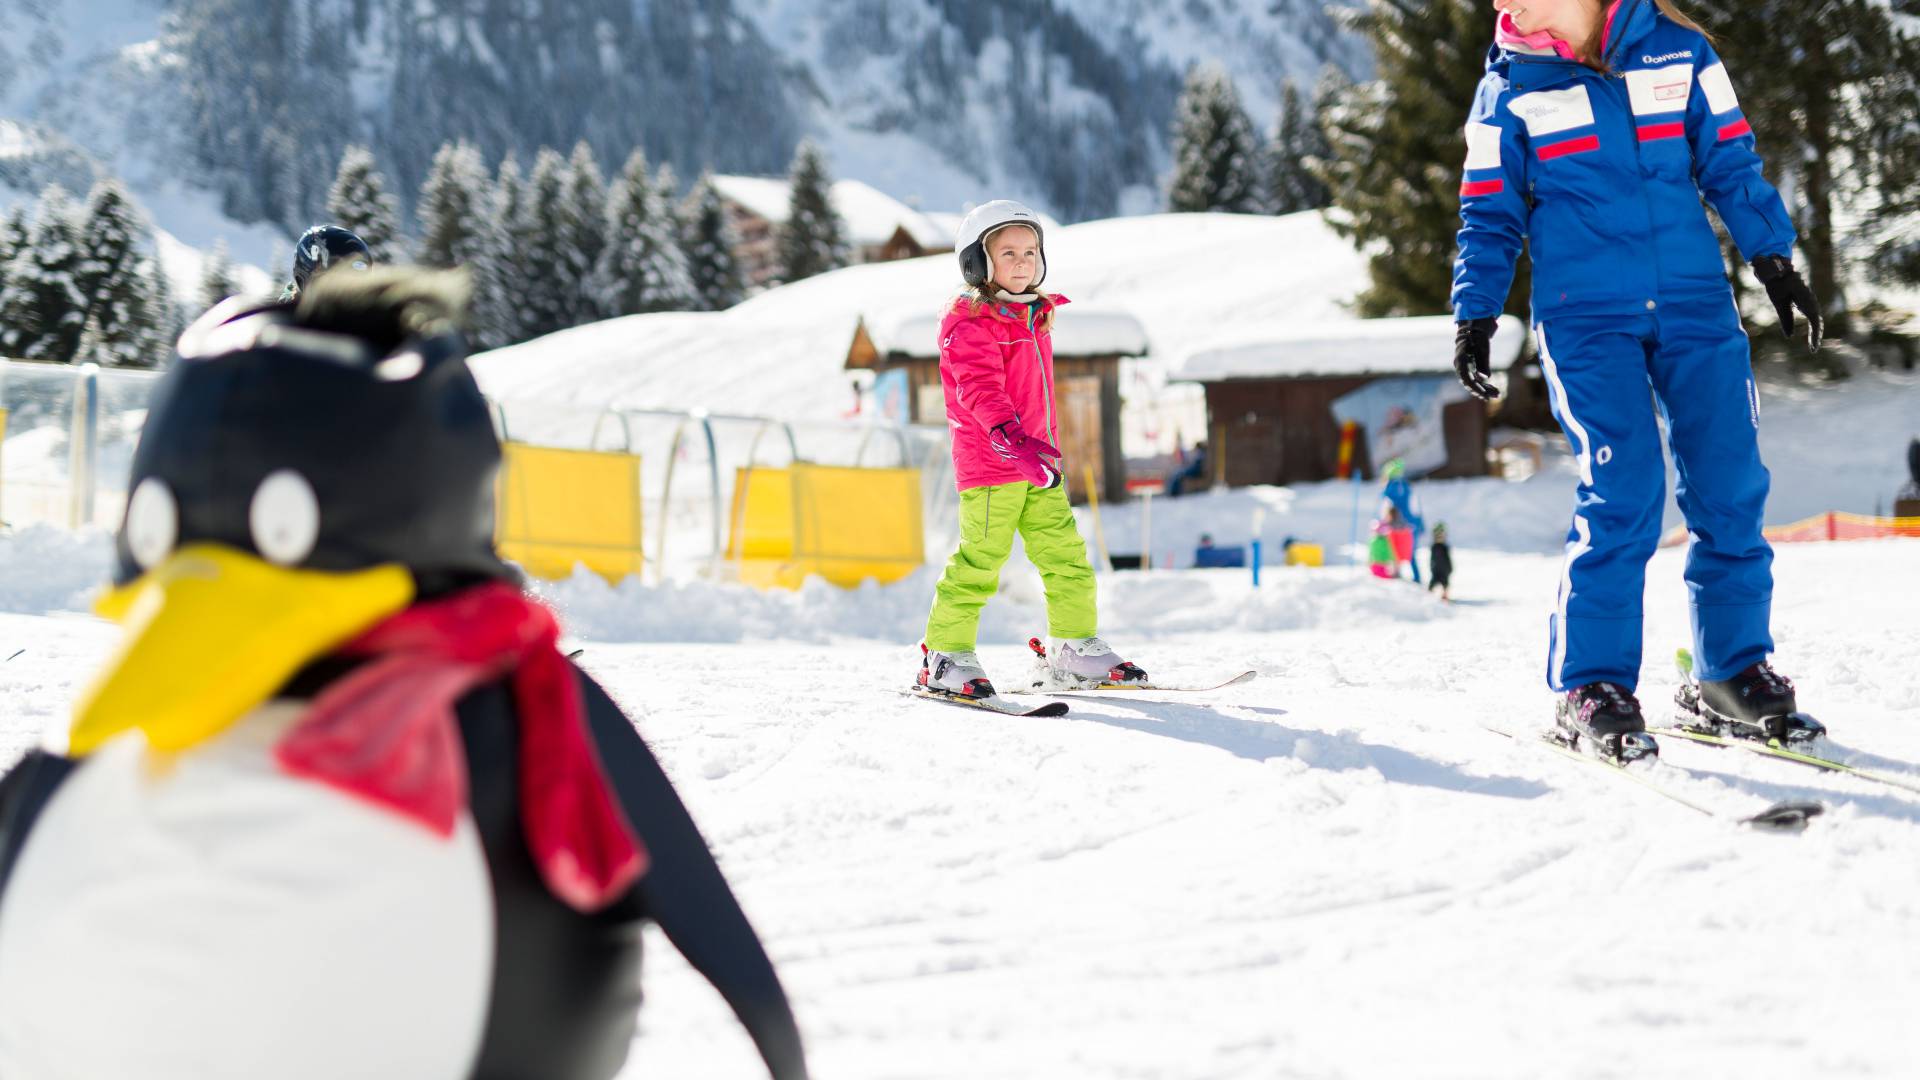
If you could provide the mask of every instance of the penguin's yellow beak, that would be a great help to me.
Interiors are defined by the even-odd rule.
[[[383,565],[343,574],[281,567],[224,545],[192,544],[175,551],[165,562],[127,585],[106,592],[95,605],[96,613],[121,624],[128,634],[104,670],[76,701],[68,753],[83,756],[122,732],[140,728],[154,748],[178,751],[219,733],[267,699],[304,666],[408,605],[414,597],[412,576],[400,565]]]

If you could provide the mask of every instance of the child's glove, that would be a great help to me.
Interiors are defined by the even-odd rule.
[[[1062,482],[1063,476],[1059,469],[1061,451],[1045,441],[1028,435],[1019,421],[1015,418],[992,429],[990,442],[998,454],[1012,464],[1024,480],[1039,488],[1056,488]]]
[[[1751,264],[1756,276],[1763,285],[1779,317],[1782,334],[1791,340],[1793,336],[1794,308],[1798,307],[1807,319],[1810,352],[1817,352],[1822,342],[1823,330],[1817,298],[1785,255],[1766,255],[1754,259]]]

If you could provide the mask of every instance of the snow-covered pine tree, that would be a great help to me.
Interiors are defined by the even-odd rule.
[[[57,183],[41,191],[27,243],[8,264],[4,293],[0,293],[0,355],[70,363],[75,355],[86,320],[85,301],[78,282],[81,263],[80,239],[72,199]]]
[[[343,152],[335,180],[327,197],[327,212],[331,222],[352,231],[366,243],[376,263],[400,262],[405,256],[403,241],[399,231],[397,204],[385,178],[378,170],[372,152],[364,146],[350,145]]]
[[[1325,208],[1329,202],[1327,187],[1311,172],[1310,163],[1326,158],[1327,146],[1319,125],[1317,113],[1310,113],[1296,85],[1289,80],[1284,90],[1280,117],[1267,153],[1268,207],[1271,213],[1280,215]]]
[[[687,257],[696,308],[703,310],[724,310],[739,302],[744,290],[733,248],[736,241],[710,172],[703,172],[683,203],[679,216],[683,227],[681,246]]]
[[[1201,63],[1190,70],[1177,108],[1173,131],[1175,165],[1169,188],[1169,208],[1176,212],[1257,212],[1260,201],[1256,138],[1230,77],[1220,66]]]
[[[1689,0],[1684,9],[1713,33],[1770,176],[1782,190],[1800,235],[1797,257],[1822,304],[1829,338],[1847,335],[1851,319],[1848,286],[1867,265],[1891,284],[1920,282],[1920,247],[1912,221],[1920,212],[1920,40],[1920,5],[1882,0],[1830,0],[1814,9],[1780,0]]]
[[[789,174],[790,196],[788,216],[777,232],[778,280],[784,283],[796,281],[847,265],[845,228],[831,201],[832,182],[827,173],[822,151],[810,140],[802,140],[797,147]]]
[[[197,299],[199,310],[204,312],[229,297],[239,292],[239,286],[234,274],[231,260],[226,242],[218,239],[212,250],[203,260]]]
[[[130,200],[114,180],[102,180],[90,192],[81,230],[81,259],[77,281],[86,303],[85,324],[90,334],[89,350],[96,362],[118,366],[153,366],[158,358],[151,354],[161,313],[152,309],[144,247],[150,235]]]
[[[607,186],[591,146],[582,139],[574,147],[567,166],[567,195],[564,208],[561,254],[564,258],[565,274],[570,283],[567,325],[578,325],[604,318],[609,314],[605,298],[609,290],[600,277],[603,258],[608,246],[606,231],[609,201]]]
[[[1328,216],[1331,225],[1368,255],[1370,286],[1358,299],[1357,308],[1363,317],[1448,313],[1459,218],[1459,189],[1465,156],[1464,121],[1484,68],[1486,48],[1493,38],[1495,11],[1481,0],[1371,0],[1365,8],[1351,12],[1347,21],[1374,46],[1377,79],[1353,85],[1331,71],[1322,81],[1319,113],[1331,149],[1319,172],[1339,213]],[[1525,314],[1528,301],[1528,269],[1524,258],[1517,271],[1507,310]]]
[[[509,152],[499,164],[483,217],[482,252],[473,262],[474,294],[471,310],[472,335],[477,348],[488,349],[506,346],[527,339],[525,314],[518,300],[518,289],[527,276],[527,252],[531,237],[528,221],[527,183],[515,156]]]
[[[427,178],[421,189],[417,210],[420,234],[419,263],[444,269],[471,265],[483,247],[491,183],[478,149],[463,141],[443,143],[436,153]]]
[[[184,314],[157,259],[147,259],[136,279],[146,314],[147,331],[144,345],[136,350],[141,360],[129,362],[129,366],[157,367],[169,359],[179,335],[185,330]]]
[[[688,309],[695,301],[686,257],[681,250],[666,198],[656,186],[643,151],[636,149],[626,162],[610,196],[605,226],[608,243],[603,259],[601,277],[607,288],[606,302],[612,315]]]
[[[0,222],[0,294],[4,294],[7,278],[7,268],[13,258],[26,248],[30,238],[30,230],[24,204],[16,204],[4,222]]]
[[[572,254],[565,247],[576,233],[569,219],[572,209],[568,188],[568,162],[550,147],[539,150],[527,187],[524,213],[520,219],[518,258],[521,276],[510,284],[522,317],[520,331],[522,340],[538,337],[571,326],[580,278],[573,268]]]

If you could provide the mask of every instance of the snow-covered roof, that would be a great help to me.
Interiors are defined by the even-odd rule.
[[[832,185],[831,196],[834,208],[847,227],[847,238],[852,244],[864,246],[882,244],[892,237],[896,229],[903,229],[925,248],[951,248],[958,221],[951,228],[860,180],[839,180]],[[787,179],[730,175],[713,176],[714,187],[724,197],[770,223],[779,224],[787,220],[791,189]]]
[[[1228,336],[1212,338],[1185,351],[1172,366],[1170,378],[1177,381],[1214,382],[1231,380],[1439,373],[1451,373],[1456,325],[1451,315],[1311,323],[1292,321],[1235,327]],[[1525,337],[1525,327],[1513,316],[1502,316],[1492,343],[1491,367],[1502,371],[1516,359]]]
[[[1053,348],[1055,357],[1140,356],[1150,351],[1146,331],[1136,316],[1123,312],[1087,310],[1075,305],[1060,310],[1053,329]],[[938,332],[942,316],[938,313],[918,312],[890,317],[862,317],[862,323],[879,357],[935,358],[938,354]]]

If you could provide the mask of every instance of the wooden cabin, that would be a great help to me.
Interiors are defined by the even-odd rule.
[[[1196,349],[1174,364],[1171,379],[1203,385],[1208,417],[1210,482],[1230,486],[1314,482],[1336,477],[1343,413],[1375,417],[1371,424],[1362,420],[1354,456],[1363,476],[1372,476],[1387,456],[1409,456],[1403,447],[1413,446],[1423,460],[1408,460],[1410,474],[1439,478],[1485,475],[1488,471],[1489,408],[1460,388],[1452,366],[1454,321],[1442,316],[1285,325],[1239,330],[1233,338]],[[1511,366],[1526,336],[1520,321],[1505,316],[1493,342],[1492,370],[1503,373]],[[1422,409],[1438,409],[1439,429],[1416,439]],[[1390,404],[1395,395],[1405,395],[1407,408]],[[1364,387],[1385,383],[1372,394],[1360,394]]]
[[[858,180],[840,180],[834,183],[830,198],[843,226],[851,263],[857,264],[904,259],[951,251],[957,223],[953,215],[924,213]],[[745,285],[757,289],[775,284],[778,273],[778,230],[788,217],[791,189],[785,178],[720,175],[712,179],[735,238],[734,253]]]

